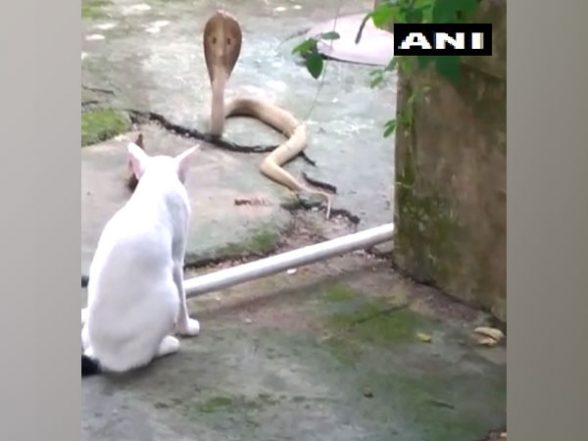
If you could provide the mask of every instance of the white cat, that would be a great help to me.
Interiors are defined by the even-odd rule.
[[[189,318],[183,284],[183,268],[190,213],[188,196],[184,185],[190,157],[199,147],[192,147],[176,157],[150,156],[136,144],[130,142],[128,149],[133,170],[139,182],[131,198],[107,223],[101,235],[90,268],[88,286],[88,306],[82,313],[82,365],[91,360],[99,371],[122,372],[147,365],[155,358],[178,352],[181,343],[173,334],[196,336],[200,329],[199,321]]]

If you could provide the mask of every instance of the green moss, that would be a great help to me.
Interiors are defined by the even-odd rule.
[[[215,430],[225,430],[227,427],[227,421],[230,421],[230,425],[234,427],[239,427],[239,434],[245,439],[255,439],[255,430],[260,426],[259,415],[258,413],[268,406],[276,402],[271,395],[262,393],[257,397],[252,399],[242,395],[237,395],[231,396],[223,395],[215,396],[199,404],[190,406],[186,416],[195,424],[201,426],[209,427]]]
[[[82,146],[92,145],[104,141],[131,129],[131,123],[130,119],[126,113],[109,109],[101,109],[82,113]]]
[[[107,16],[104,8],[109,6],[113,3],[109,0],[82,0],[82,10],[81,12],[82,18],[89,20],[96,20]]]
[[[454,264],[457,256],[454,245],[459,234],[460,230],[457,219],[448,202],[432,188],[424,188],[418,174],[418,164],[415,156],[413,144],[416,138],[413,126],[406,132],[403,148],[399,146],[397,159],[398,169],[395,189],[396,193],[396,206],[395,221],[396,225],[395,244],[395,255],[402,262],[408,262],[409,269],[419,280],[442,280],[446,279]]]
[[[341,337],[331,337],[324,342],[324,346],[332,356],[334,358],[340,363],[345,366],[355,366],[360,358],[360,350],[355,342],[349,339],[345,339]]]
[[[488,413],[495,415],[507,406],[503,399],[504,393],[500,388],[496,390],[489,388],[487,383],[482,387],[483,393],[478,389],[473,392],[459,385],[462,380],[469,388],[479,384],[479,378],[472,377],[451,381],[445,376],[414,376],[406,373],[392,372],[385,375],[370,371],[364,373],[363,382],[367,382],[375,393],[375,399],[367,400],[360,404],[360,410],[366,417],[381,421],[397,421],[401,423],[410,422],[410,432],[420,434],[419,439],[434,441],[481,439],[492,425],[500,426],[501,422],[498,417],[494,422]],[[471,393],[482,401],[479,405],[464,406],[463,402],[472,402]],[[396,409],[395,414],[391,413],[390,409]]]
[[[250,240],[250,250],[256,253],[264,254],[273,250],[277,244],[279,240],[279,236],[277,233],[268,231],[260,231],[253,236]]]
[[[251,236],[238,243],[229,244],[217,253],[220,256],[231,256],[233,257],[247,255],[265,255],[273,251],[278,246],[280,238],[279,234],[276,232],[263,229],[257,231]]]
[[[327,323],[332,330],[362,341],[377,344],[387,344],[414,341],[417,330],[421,320],[417,314],[405,308],[390,305],[384,302],[371,302],[350,312],[335,313],[328,318]]]
[[[329,373],[329,382],[333,378],[335,388],[348,396],[356,396],[367,388],[374,392],[372,397],[359,399],[355,405],[357,411],[376,426],[394,427],[400,431],[406,431],[409,438],[437,441],[468,439],[481,439],[490,427],[500,427],[505,416],[505,376],[491,367],[479,372],[467,372],[455,369],[449,361],[441,363],[427,352],[424,345],[397,347],[389,345],[372,345],[357,337],[361,330],[354,327],[344,338],[329,339],[325,345],[340,364],[323,365],[323,369]],[[398,321],[406,324],[391,326],[393,332],[386,336],[396,342],[398,337],[409,338],[416,329],[414,318],[407,318],[411,312],[403,309],[400,314],[406,314]],[[378,326],[369,332],[388,332],[385,327]],[[474,362],[479,366],[480,360]]]
[[[277,404],[280,400],[271,394],[261,392],[254,398],[250,398],[241,395],[232,397],[225,395],[219,395],[212,397],[205,401],[198,404],[195,408],[198,413],[210,414],[222,411],[227,412],[240,411],[249,412],[261,410],[267,407]]]
[[[230,407],[233,403],[233,399],[229,397],[223,396],[215,396],[197,406],[199,411],[205,413],[213,413],[226,408]]]
[[[271,394],[267,393],[259,393],[256,400],[246,400],[247,405],[251,408],[260,409],[277,404],[280,400]]]
[[[407,189],[399,191],[403,195],[398,197],[398,209],[396,241],[397,248],[396,253],[413,262],[411,266],[418,267],[419,279],[431,280],[445,280],[451,270],[456,254],[454,246],[458,230],[456,221],[444,201],[436,195],[418,195],[412,190]]]
[[[430,352],[431,346],[421,344],[402,346],[374,346],[354,337],[356,328],[352,327],[349,333],[320,344],[316,343],[316,334],[297,333],[276,329],[266,330],[254,336],[260,340],[260,348],[279,347],[284,353],[284,362],[297,366],[304,365],[304,370],[293,371],[295,381],[277,387],[260,380],[235,390],[203,392],[193,396],[186,417],[197,427],[241,439],[260,439],[259,429],[266,427],[268,420],[282,425],[292,411],[301,416],[315,415],[319,418],[351,418],[350,423],[362,427],[369,427],[375,438],[437,441],[482,439],[489,428],[502,426],[505,416],[505,375],[503,370],[475,355],[463,359],[461,364],[454,364],[453,352],[445,356],[444,346],[439,346],[439,355],[444,362]],[[352,365],[339,362],[330,355],[331,348],[336,348],[342,356],[356,357]],[[211,412],[200,412],[198,402],[207,403],[215,396]],[[375,304],[380,312],[391,308],[389,304],[376,300]],[[307,379],[319,387],[299,388]],[[296,438],[301,432],[293,429],[289,434]],[[365,389],[373,391],[373,396],[365,397]],[[356,315],[363,319],[367,318],[359,309]],[[215,405],[220,396],[221,406]],[[389,313],[407,312],[403,310]]]
[[[354,299],[356,296],[355,292],[349,287],[343,284],[337,284],[329,286],[325,290],[325,294],[324,298],[328,301],[333,302],[346,302]]]

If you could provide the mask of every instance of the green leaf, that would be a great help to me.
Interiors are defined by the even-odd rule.
[[[319,36],[319,39],[326,40],[336,40],[340,38],[340,34],[334,31],[332,31],[330,32],[321,33]]]
[[[310,39],[305,40],[292,49],[292,53],[294,54],[299,53],[302,55],[306,54],[313,51],[314,50],[316,50],[317,40],[313,38],[308,38]]]
[[[379,86],[383,83],[384,79],[383,77],[377,77],[379,78],[372,79],[370,83],[370,88],[374,88],[373,89]]]
[[[384,70],[387,71],[392,71],[396,69],[398,64],[398,59],[397,57],[393,57],[385,68]]]
[[[432,11],[432,21],[435,23],[441,23],[454,22],[457,20],[456,11],[456,0],[435,0]]]
[[[413,112],[411,111],[414,110],[414,106],[417,99],[419,98],[418,89],[417,90],[413,90],[407,101],[407,111]],[[408,116],[412,116],[412,113],[411,115]]]
[[[417,58],[417,62],[420,69],[424,69],[437,57],[431,56],[422,55],[415,58]]]
[[[384,80],[384,78],[383,71],[379,70],[381,71],[375,71],[371,73],[372,78],[370,82],[370,88],[374,88],[381,84]]]
[[[478,0],[435,0],[432,11],[432,21],[436,23],[444,23],[468,20],[476,11],[478,7]]]
[[[305,64],[308,71],[314,79],[318,79],[322,73],[324,64],[322,56],[317,52],[312,52],[306,60]]]
[[[423,18],[423,14],[422,10],[414,9],[412,10],[407,11],[406,18],[406,22],[409,23],[421,23]]]
[[[457,56],[440,56],[436,58],[436,68],[437,72],[455,85],[459,82],[460,74],[460,58]]]
[[[408,75],[410,74],[414,65],[414,60],[409,57],[404,57],[398,56],[394,58],[397,58],[398,71],[403,74]]]
[[[430,0],[428,3],[420,6],[412,6],[407,8],[404,13],[404,18],[407,23],[421,23],[424,21],[425,15],[431,8]]]
[[[384,137],[388,137],[395,131],[396,127],[396,120],[394,119],[389,121],[385,123]]]
[[[455,0],[458,19],[463,21],[468,20],[474,15],[477,10],[479,4],[479,0]]]
[[[398,121],[398,125],[403,128],[408,130],[411,126],[412,118],[412,114],[410,111],[406,110],[400,114],[400,120]]]
[[[369,74],[371,78],[370,83],[370,88],[374,88],[380,85],[384,81],[386,73],[390,72],[397,68],[399,57],[393,57],[387,65],[382,69],[377,69],[370,72]]]
[[[381,28],[386,27],[397,15],[398,9],[396,5],[385,3],[378,5],[369,15],[373,22],[376,27]]]
[[[432,20],[432,14],[434,2],[431,0],[417,0],[416,3],[418,5],[422,5],[422,11],[423,13],[422,22],[431,22]]]

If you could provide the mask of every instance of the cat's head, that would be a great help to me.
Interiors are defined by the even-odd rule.
[[[187,173],[189,169],[191,156],[200,149],[199,145],[194,146],[174,157],[168,156],[150,156],[140,147],[132,142],[128,144],[129,159],[133,172],[139,181],[145,175],[158,175],[161,179],[166,178],[177,178],[183,183],[185,182]]]

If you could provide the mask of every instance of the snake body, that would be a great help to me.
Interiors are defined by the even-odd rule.
[[[305,192],[320,195],[327,200],[327,219],[330,215],[331,194],[314,189],[302,183],[286,170],[282,166],[300,153],[307,146],[307,134],[306,125],[298,120],[293,114],[268,101],[250,97],[238,97],[225,101],[225,91],[227,83],[239,57],[242,43],[242,33],[238,21],[226,11],[217,11],[205,24],[203,39],[205,59],[212,91],[210,115],[210,134],[216,137],[221,137],[224,130],[225,120],[232,116],[249,116],[257,119],[283,134],[288,139],[266,156],[260,165],[260,171],[265,176],[297,193]]]

